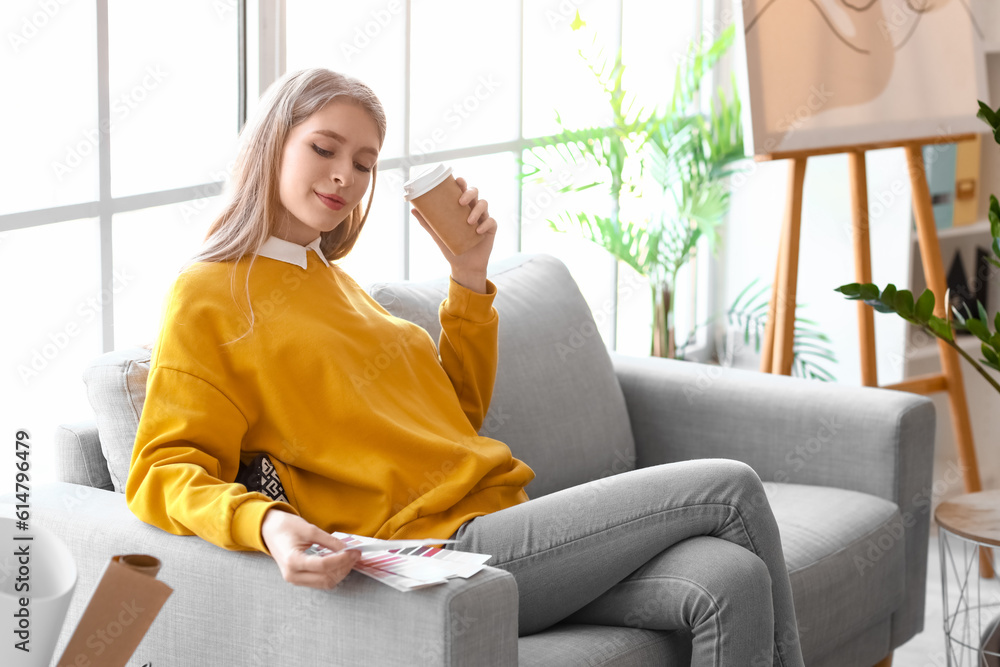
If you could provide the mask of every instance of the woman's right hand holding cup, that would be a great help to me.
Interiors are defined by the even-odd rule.
[[[344,550],[344,543],[296,514],[272,508],[265,514],[261,529],[261,535],[271,555],[277,563],[284,579],[293,584],[322,589],[335,588],[362,556],[357,550]],[[337,553],[322,556],[304,554],[314,543]]]

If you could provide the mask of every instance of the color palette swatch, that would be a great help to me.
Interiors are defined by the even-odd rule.
[[[363,554],[353,569],[401,591],[408,591],[446,583],[448,579],[457,577],[468,578],[483,568],[490,555],[441,549],[433,544],[442,544],[448,540],[382,540],[336,531],[330,534],[343,542],[349,548],[364,548]],[[334,552],[314,544],[305,553],[323,556]]]

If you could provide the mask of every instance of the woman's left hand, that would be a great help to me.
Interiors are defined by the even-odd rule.
[[[488,262],[492,249],[498,225],[495,219],[490,217],[486,200],[478,199],[479,190],[474,187],[469,187],[463,177],[457,177],[456,181],[463,192],[458,200],[460,204],[470,206],[470,215],[466,223],[477,226],[477,233],[485,237],[476,246],[457,256],[448,248],[419,212],[414,207],[411,212],[436,243],[451,266],[453,275],[486,275]]]

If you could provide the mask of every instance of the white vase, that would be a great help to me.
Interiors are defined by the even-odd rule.
[[[71,553],[62,540],[48,530],[29,521],[28,530],[18,530],[16,520],[7,516],[0,516],[0,620],[0,631],[5,639],[0,644],[0,665],[16,665],[20,667],[49,667],[77,580],[77,569]],[[12,514],[14,507],[8,505],[0,507],[0,514]],[[30,649],[26,652],[19,649],[19,644]]]

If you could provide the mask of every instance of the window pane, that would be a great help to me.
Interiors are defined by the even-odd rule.
[[[626,66],[621,85],[627,93],[625,100],[626,107],[634,94],[636,99],[633,115],[642,107],[644,117],[656,107],[666,108],[672,97],[676,69],[686,56],[688,46],[695,34],[699,2],[668,2],[644,0],[623,0],[622,38],[623,60]],[[705,80],[703,94],[711,91],[710,81]],[[704,37],[707,44],[718,35],[708,34]],[[725,92],[730,93],[730,85],[726,81]]]
[[[411,123],[410,152],[424,154],[442,150],[507,141],[517,137],[517,104],[519,9],[516,2],[471,3],[460,0],[413,0],[411,51]]]
[[[380,159],[402,156],[403,152],[404,101],[406,4],[404,0],[388,0],[384,2],[333,3],[326,0],[298,0],[286,4],[286,67],[289,72],[312,67],[324,67],[358,78],[369,86],[380,99],[387,115],[387,129]]]
[[[53,3],[47,12],[36,0],[17,0],[5,3],[5,48],[0,49],[0,95],[6,102],[0,106],[0,153],[9,159],[0,160],[0,214],[92,201],[98,198],[98,163],[96,47],[96,11],[94,2]]]
[[[31,480],[34,484],[56,480],[56,471],[52,440],[55,428],[60,424],[94,419],[82,378],[83,371],[101,352],[101,307],[113,296],[111,288],[103,292],[100,285],[98,224],[96,219],[84,219],[6,232],[0,240],[0,310],[4,314],[7,325],[0,330],[0,344],[6,352],[0,380],[0,431],[8,444],[17,429],[28,429],[32,437],[31,458]]]
[[[576,13],[576,5],[559,0],[544,0],[524,4],[524,42],[523,133],[526,138],[554,134],[560,130],[555,120],[557,110],[565,126],[575,128],[611,124],[609,104],[601,86],[577,50],[587,47],[586,54],[594,50],[592,41],[596,30],[598,45],[605,45],[604,58],[609,55],[612,63],[617,48],[619,29],[619,7],[617,2],[589,3],[579,11],[585,25],[576,31],[571,27]]]
[[[516,247],[516,165],[513,156],[509,152],[448,161],[455,176],[464,178],[468,185],[479,189],[481,197],[487,201],[490,214],[497,222],[498,228],[491,256],[490,265],[494,260],[511,255]],[[450,275],[450,266],[437,245],[412,214],[408,213],[410,229],[410,280],[428,280]]]
[[[601,172],[590,166],[566,165],[556,171],[552,179],[542,184],[526,182],[522,202],[522,251],[526,253],[547,253],[557,257],[566,264],[590,307],[599,331],[606,345],[611,349],[611,319],[614,315],[612,296],[612,270],[615,260],[604,248],[585,238],[579,222],[567,222],[565,213],[572,215],[575,221],[577,213],[584,212],[605,217],[611,215],[611,201],[606,188],[594,187],[578,193],[566,194],[559,193],[559,183],[582,183],[602,178]],[[563,232],[550,229],[550,221],[554,221]],[[533,159],[526,153],[525,162]]]
[[[402,197],[402,181],[401,170],[395,169],[378,173],[375,195],[368,218],[355,246],[347,256],[337,262],[357,283],[366,289],[372,282],[386,282],[402,280],[404,251],[403,236],[403,214],[408,210]],[[367,203],[368,193],[362,200]]]
[[[648,280],[624,262],[618,262],[618,308],[616,346],[616,351],[635,356],[649,356],[651,352],[653,317],[651,288]]]
[[[169,3],[146,3],[109,0],[112,193],[115,197],[195,185],[213,180],[212,171],[234,156],[238,131],[237,104],[237,43],[236,2],[207,3],[200,0],[179,0]]]
[[[116,349],[135,347],[154,342],[161,323],[163,300],[178,274],[180,266],[198,250],[211,223],[227,202],[224,196],[213,196],[181,203],[118,214],[113,217],[113,238],[114,276],[124,287],[115,297],[114,315],[115,327],[114,337]]]

